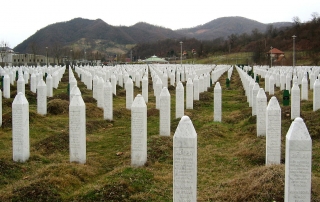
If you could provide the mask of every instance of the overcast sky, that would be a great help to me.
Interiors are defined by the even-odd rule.
[[[283,22],[283,21],[292,22],[293,16],[298,16],[302,22],[309,21],[313,12],[320,13],[320,4],[319,0],[306,0],[300,1],[294,0],[270,1],[248,0],[217,0],[197,0],[193,1],[183,0],[163,0],[159,1],[137,0],[53,0],[26,0],[8,1],[3,0],[0,4],[1,9],[0,28],[0,41],[6,41],[12,49],[20,43],[32,35],[38,30],[48,25],[58,22],[68,21],[78,17],[95,20],[99,18],[111,25],[118,26],[131,26],[138,22],[146,22],[151,24],[173,29],[188,28],[203,24],[220,17],[237,16],[245,17],[262,23]]]

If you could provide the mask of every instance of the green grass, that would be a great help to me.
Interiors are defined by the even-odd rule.
[[[114,110],[114,121],[103,120],[103,112],[92,97],[92,91],[86,90],[83,83],[77,82],[86,105],[86,126],[87,162],[83,165],[69,162],[68,111],[68,103],[67,86],[68,72],[66,71],[58,89],[54,89],[54,96],[48,100],[48,114],[43,116],[36,114],[36,94],[30,93],[28,84],[25,91],[30,105],[30,144],[31,155],[28,161],[24,163],[12,162],[12,148],[11,105],[13,98],[3,100],[3,125],[0,129],[0,201],[172,201],[173,166],[172,139],[180,119],[175,119],[175,88],[169,87],[169,91],[171,95],[171,137],[159,137],[159,111],[155,109],[155,100],[152,89],[152,82],[149,83],[149,102],[147,106],[148,126],[148,160],[144,167],[134,168],[130,167],[130,156],[131,112],[125,108],[125,90],[117,86],[117,95],[113,98]],[[225,84],[227,73],[223,74],[219,80],[222,88],[222,123],[213,122],[213,87],[209,88],[207,92],[201,93],[199,101],[194,101],[194,110],[185,110],[185,114],[191,118],[198,135],[198,183],[197,196],[199,201],[283,201],[284,191],[284,164],[275,166],[265,166],[265,138],[256,138],[256,118],[251,116],[251,112],[237,71],[234,69],[229,89]],[[320,127],[318,123],[320,119],[320,110],[312,112],[312,92],[309,90],[309,101],[301,102],[301,115],[307,126],[313,141],[312,182],[312,201],[320,201]],[[286,114],[290,112],[290,107],[282,106],[280,89],[276,87],[275,92],[282,109],[282,163],[285,163],[285,136],[292,121]],[[135,87],[135,95],[141,93],[141,89]],[[260,79],[260,86],[264,86],[264,79]]]

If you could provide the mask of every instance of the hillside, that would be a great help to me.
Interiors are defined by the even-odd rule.
[[[199,40],[210,40],[222,37],[224,38],[232,34],[241,34],[245,33],[250,34],[252,30],[256,29],[261,32],[265,32],[268,26],[268,25],[272,25],[276,28],[284,27],[287,26],[291,26],[292,23],[286,22],[280,22],[269,24],[264,24],[257,21],[238,16],[236,17],[222,17],[211,21],[205,24],[192,28],[180,29],[175,32],[188,37],[193,37]]]
[[[108,48],[113,47],[128,50],[123,47],[129,44],[135,44],[143,42],[145,43],[170,38],[180,38],[182,36],[169,29],[145,23],[138,23],[130,27],[122,26],[112,26],[100,19],[95,20],[91,20],[79,18],[76,18],[69,21],[56,23],[43,28],[15,47],[14,51],[22,53],[30,53],[36,50],[31,46],[37,46],[37,54],[45,54],[45,47],[52,47],[56,45],[59,45],[63,47],[70,46],[74,46],[80,49],[88,48],[92,51],[100,51],[106,53]]]
[[[86,49],[90,52],[100,52],[106,54],[115,54],[117,53],[124,54],[132,48],[135,44],[142,43],[152,43],[160,40],[171,39],[178,40],[182,38],[194,38],[198,40],[211,40],[215,38],[224,37],[234,34],[250,33],[254,29],[264,32],[268,25],[256,21],[241,17],[223,17],[211,21],[205,24],[192,28],[176,30],[174,31],[170,29],[153,25],[143,22],[139,22],[132,26],[113,26],[108,24],[101,19],[91,20],[80,18],[76,18],[66,22],[60,22],[49,25],[39,30],[34,34],[15,47],[14,51],[22,53],[26,53],[45,54],[45,47],[54,47],[58,46],[63,47],[71,47],[80,51]],[[274,27],[286,26],[292,23],[273,23]]]

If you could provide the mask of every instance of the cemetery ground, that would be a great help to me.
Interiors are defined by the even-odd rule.
[[[126,109],[125,98],[125,90],[117,85],[117,93],[113,101],[113,121],[103,120],[103,110],[97,107],[96,100],[92,98],[92,91],[86,89],[75,73],[86,107],[86,129],[87,161],[84,165],[69,162],[69,118],[68,114],[69,98],[67,91],[68,79],[67,69],[58,88],[54,90],[54,96],[48,99],[48,114],[44,116],[37,114],[36,101],[36,94],[32,93],[28,83],[26,87],[26,97],[29,102],[30,118],[30,159],[24,163],[17,163],[12,160],[12,116],[11,105],[16,93],[16,84],[11,87],[11,99],[3,99],[3,122],[0,132],[0,201],[172,201],[173,167],[173,135],[180,120],[175,118],[175,87],[169,86],[169,90],[171,97],[171,137],[159,137],[159,112],[155,107],[155,97],[153,96],[152,83],[149,77],[149,100],[147,107],[148,160],[144,167],[130,167],[131,123],[131,111]],[[194,101],[194,110],[185,110],[185,115],[189,116],[194,125],[198,136],[197,197],[198,201],[283,201],[284,196],[285,160],[285,136],[291,123],[290,116],[290,106],[282,106],[282,93],[276,87],[275,94],[282,108],[282,130],[281,165],[265,166],[265,137],[256,137],[256,116],[251,116],[251,109],[248,103],[237,71],[233,71],[231,79],[230,88],[226,88],[225,82],[227,77],[225,72],[219,79],[222,89],[222,123],[213,122],[213,87],[209,88],[207,92],[201,93],[199,101]],[[312,91],[309,89],[309,101],[301,101],[301,116],[306,124],[312,139],[312,201],[320,201],[320,110],[312,112]],[[141,88],[134,87],[134,95],[141,94]],[[259,86],[264,86],[264,79],[260,79]]]

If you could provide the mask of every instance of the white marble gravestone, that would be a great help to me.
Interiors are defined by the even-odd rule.
[[[286,144],[285,181],[285,202],[299,201],[300,202],[309,202],[311,199],[311,179],[312,157],[312,141],[307,128],[302,118],[297,117],[292,123],[287,133],[286,138]]]
[[[286,84],[285,89],[289,91],[290,94],[291,88],[291,82],[292,78],[290,73],[289,72],[286,76]]]
[[[249,103],[249,107],[252,107],[252,90],[254,86],[255,82],[250,76],[248,76],[250,80],[249,86],[247,94],[247,102]]]
[[[197,134],[191,120],[188,116],[183,116],[180,121],[175,132],[173,139],[173,201],[176,202],[180,201],[184,201],[197,202]]]
[[[25,80],[25,84],[28,84],[29,76],[29,72],[25,70],[23,74],[24,80]]]
[[[176,83],[180,82],[180,72],[178,71],[176,71]]]
[[[70,102],[69,109],[69,144],[70,162],[75,162],[83,164],[86,163],[86,109],[85,104],[80,94],[78,93],[76,94],[75,94]]]
[[[133,102],[134,91],[133,82],[131,78],[128,78],[126,84],[125,82],[126,96],[126,109],[129,109],[130,111],[131,107],[131,106]]]
[[[33,93],[37,93],[36,92],[37,78],[35,73],[32,73],[30,81],[30,89]]]
[[[291,119],[296,119],[294,118],[300,117],[300,89],[297,83],[294,83],[292,88],[291,91]]]
[[[186,109],[193,109],[193,100],[194,96],[193,91],[193,83],[190,77],[187,81],[186,86]]]
[[[131,166],[142,166],[146,163],[147,159],[147,108],[145,102],[143,98],[139,93],[134,100],[132,104],[131,111]]]
[[[301,100],[308,100],[308,81],[307,76],[305,76],[302,78],[301,91]]]
[[[280,89],[281,91],[285,89],[286,77],[284,73],[281,73],[280,76]]]
[[[41,77],[37,87],[37,113],[42,115],[46,115],[47,113],[47,88],[46,84],[43,80]]]
[[[25,96],[22,92],[19,92],[15,97],[13,102],[12,105],[12,133],[13,155],[13,161],[20,162],[24,162],[28,160],[30,156],[30,151],[29,130],[29,104]]]
[[[101,77],[99,77],[97,84],[97,107],[102,108],[103,108],[103,101],[104,103],[103,98],[104,100],[103,93],[103,87],[105,82],[103,78]]]
[[[80,94],[81,94],[80,90],[78,86],[73,86],[71,90],[70,91],[70,101],[71,101],[75,94],[79,93]]]
[[[156,95],[156,109],[160,109],[160,94],[162,90],[162,82],[161,78],[158,78],[156,82],[156,87],[155,91]]]
[[[21,93],[25,94],[25,81],[22,75],[20,75],[17,82],[17,93],[19,92],[23,92]]]
[[[170,132],[171,114],[171,101],[170,94],[167,88],[165,87],[164,87],[161,92],[160,95],[160,131],[159,135],[162,136],[170,136]]]
[[[146,103],[148,103],[148,77],[145,75],[144,74],[142,81],[142,95]]]
[[[184,117],[184,88],[181,82],[179,81],[178,85],[177,83],[176,92],[176,116],[174,117],[178,118],[182,118],[183,115]]]
[[[204,84],[205,86],[204,80],[204,76],[201,74],[199,78],[199,93],[205,92],[204,91],[205,87]]]
[[[274,95],[274,91],[275,79],[273,75],[270,75],[269,80],[269,95]]]
[[[92,89],[93,93],[93,98],[97,100],[98,98],[97,94],[98,90],[97,92],[97,86],[99,78],[96,74],[93,79],[93,91]]]
[[[199,81],[198,76],[195,76],[194,80],[193,78],[193,91],[194,95],[193,99],[195,100],[199,100],[199,93],[200,93],[199,89],[200,89],[199,85]]]
[[[320,109],[320,83],[319,79],[316,79],[313,85],[313,111],[315,111],[319,109]]]
[[[116,88],[117,80],[115,75],[113,73],[111,76],[111,83],[114,96],[115,94],[116,96]]]
[[[256,100],[256,108],[257,116],[256,120],[257,132],[257,136],[265,136],[266,134],[266,114],[267,102],[267,98],[263,88],[260,88],[257,95]]]
[[[106,120],[113,120],[113,95],[112,86],[109,80],[108,79],[106,83],[105,81],[103,93],[104,93],[104,104],[103,102],[104,118]]]
[[[269,79],[270,75],[268,72],[265,77],[265,93],[269,92]]]
[[[267,107],[266,112],[266,165],[276,164],[280,164],[281,156],[281,108],[276,97],[274,95],[270,100]]]
[[[140,74],[138,70],[135,74],[135,86],[139,88],[140,88],[140,81],[141,83],[140,78]]]
[[[53,95],[53,82],[51,74],[47,74],[46,80],[47,92],[47,97],[52,97]]]
[[[260,88],[258,83],[255,83],[252,90],[252,97],[251,95],[252,101],[252,116],[256,115],[257,111],[256,113],[257,110],[255,109],[257,108],[256,99],[258,92]]]
[[[0,128],[2,125],[2,92],[0,88]]]
[[[5,74],[3,80],[3,97],[6,98],[10,98],[10,84],[11,86],[10,82],[10,78],[8,74]]]
[[[217,122],[221,122],[222,112],[222,90],[219,82],[216,82],[214,89],[214,121]]]

